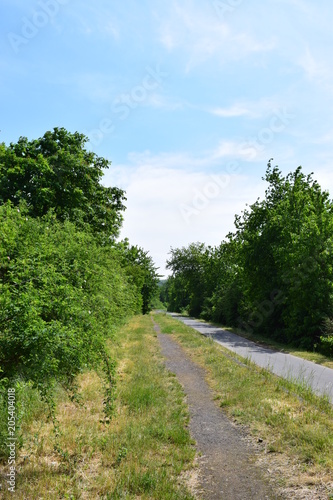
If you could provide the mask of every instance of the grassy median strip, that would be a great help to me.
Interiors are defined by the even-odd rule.
[[[15,498],[114,499],[193,499],[187,485],[188,478],[193,470],[195,450],[187,428],[188,413],[181,387],[175,378],[165,368],[150,316],[137,316],[125,327],[119,331],[115,340],[110,341],[110,353],[112,358],[117,360],[117,392],[114,414],[111,419],[105,419],[103,412],[103,393],[101,380],[95,372],[88,372],[81,375],[78,381],[79,389],[82,399],[79,405],[68,400],[64,393],[59,390],[57,416],[62,431],[58,443],[63,456],[54,451],[54,439],[51,423],[46,420],[42,403],[35,404],[36,412],[24,426],[24,445],[19,454]],[[9,492],[3,491],[4,498],[11,498]]]
[[[293,346],[292,344],[285,344],[269,338],[254,332],[250,333],[243,329],[241,336],[260,345],[285,353],[290,354],[326,367],[333,369],[333,359],[321,353],[314,350],[312,351],[307,351],[301,348]],[[215,326],[239,335],[239,329],[232,327],[227,327],[221,324],[198,319],[198,321]]]
[[[265,453],[281,457],[281,463],[294,464],[298,472],[297,481],[302,481],[306,484],[328,484],[332,481],[333,467],[333,407],[323,398],[317,397],[306,387],[283,380],[243,359],[243,365],[234,361],[242,359],[184,324],[164,314],[154,314],[155,321],[160,325],[162,333],[168,333],[178,340],[193,360],[206,368],[208,376],[207,380],[215,392],[215,397],[228,416],[240,424],[245,425],[254,438],[265,445]],[[289,482],[295,480],[289,477]]]

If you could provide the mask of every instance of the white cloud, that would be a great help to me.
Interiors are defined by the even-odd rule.
[[[121,234],[122,238],[128,237],[132,244],[137,244],[149,250],[161,273],[165,274],[165,263],[170,247],[183,246],[195,241],[200,241],[217,246],[233,228],[235,214],[240,213],[248,202],[254,202],[257,197],[263,193],[263,186],[259,179],[251,180],[250,172],[237,163],[226,163],[217,168],[217,160],[228,153],[226,146],[220,146],[215,151],[209,152],[206,156],[196,160],[188,154],[169,154],[153,155],[148,152],[129,155],[129,164],[113,166],[106,178],[109,182],[125,189],[127,198],[124,224]]]
[[[193,241],[202,241],[208,244],[218,244],[233,227],[234,215],[244,208],[245,202],[250,200],[254,201],[255,194],[249,185],[248,180],[245,175],[230,175],[225,172],[213,176],[204,172],[195,172],[185,171],[168,168],[161,168],[148,166],[141,166],[133,172],[127,186],[126,193],[128,199],[122,237],[128,237],[131,242],[145,247],[150,250],[152,257],[163,273],[166,259],[171,246],[175,247],[186,245]]]
[[[214,13],[212,9],[208,11],[190,1],[184,2],[173,1],[170,5],[170,10],[165,17],[157,17],[158,27],[158,39],[165,49],[171,52],[182,50],[187,54],[188,60],[184,71],[189,72],[194,68],[212,58],[222,63],[232,60],[239,60],[253,53],[266,52],[273,50],[276,43],[273,37],[263,40],[258,40],[249,32],[235,30],[231,25],[221,21]]]
[[[332,68],[327,64],[327,61],[320,61],[318,57],[314,56],[314,55],[308,46],[306,48],[299,60],[299,64],[304,70],[307,76],[311,80],[316,80],[320,82],[324,82],[330,75],[331,77],[331,72]]]
[[[144,103],[145,106],[149,106],[156,109],[161,109],[169,111],[173,111],[185,108],[186,103],[176,98],[171,98],[171,97],[156,93],[152,93],[147,99]]]
[[[228,140],[221,140],[219,144],[211,154],[209,158],[211,162],[220,160],[226,158],[240,158],[242,148],[242,144],[236,141]]]
[[[128,153],[129,165],[119,165],[111,170],[115,173],[118,172],[122,180],[126,182],[123,172],[130,172],[130,174],[139,167],[147,167],[159,169],[180,169],[191,172],[204,169],[214,169],[217,167],[224,168],[224,161],[227,162],[231,160],[244,160],[244,155],[242,155],[242,149],[243,143],[230,140],[221,140],[214,149],[203,152],[201,155],[193,155],[187,152],[180,152],[153,154],[149,151]]]
[[[215,108],[211,110],[211,113],[217,116],[224,117],[222,118],[236,117],[245,116],[250,114],[250,113],[249,109],[238,104],[237,104],[227,108]]]
[[[86,3],[78,9],[75,5],[71,6],[70,4],[66,5],[66,14],[71,17],[81,35],[87,36],[96,35],[96,34],[105,36],[117,41],[120,39],[120,27],[115,17],[109,7],[104,7],[101,5],[97,6],[93,4]]]
[[[313,138],[313,144],[327,144],[331,145],[333,142],[333,129],[331,129],[321,135]]]
[[[245,116],[249,118],[261,118],[268,114],[272,114],[276,109],[280,109],[282,106],[280,102],[281,98],[280,99],[273,97],[269,98],[263,98],[259,100],[255,101],[239,101],[235,103],[228,107],[216,107],[207,109],[208,112],[214,115],[224,118],[229,118]]]

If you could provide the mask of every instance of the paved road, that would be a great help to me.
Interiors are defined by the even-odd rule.
[[[173,317],[181,321],[206,336],[210,337],[219,344],[245,358],[248,358],[259,366],[267,369],[275,374],[287,379],[297,380],[310,386],[316,394],[328,396],[329,400],[333,405],[333,369],[327,368],[289,354],[286,354],[262,347],[244,338],[225,330],[191,318],[181,316],[173,313],[168,313]]]

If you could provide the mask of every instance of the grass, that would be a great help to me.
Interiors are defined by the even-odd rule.
[[[198,321],[207,323],[221,328],[227,331],[234,333],[254,342],[267,347],[302,358],[320,365],[333,369],[333,361],[332,357],[327,356],[321,353],[314,351],[307,351],[289,344],[282,343],[256,333],[250,333],[244,330],[240,334],[238,329],[231,327],[226,327],[220,324],[212,322],[202,320],[198,319]]]
[[[57,417],[60,423],[61,435],[58,441],[60,453],[54,450],[55,440],[51,425],[39,405],[35,415],[31,411],[22,428],[24,436],[23,448],[19,452],[15,498],[80,499],[172,499],[189,500],[193,498],[189,490],[187,477],[193,472],[194,447],[187,428],[188,414],[182,390],[176,379],[165,370],[150,316],[135,318],[117,334],[116,339],[109,343],[111,357],[117,360],[117,394],[113,418],[106,419],[103,412],[103,392],[101,378],[94,372],[83,373],[78,380],[82,401],[80,405],[72,403],[59,388],[57,396]],[[3,490],[3,499],[11,498],[11,494]],[[6,472],[5,466],[1,472]]]
[[[109,342],[110,356],[117,361],[117,393],[113,418],[105,418],[103,411],[103,386],[101,378],[94,372],[84,372],[77,380],[81,396],[81,404],[73,403],[59,387],[57,393],[57,416],[61,430],[56,452],[52,423],[47,420],[45,406],[33,389],[23,384],[17,386],[17,405],[22,416],[20,432],[24,443],[18,454],[15,498],[80,499],[192,499],[190,480],[195,474],[193,463],[195,452],[187,427],[189,417],[182,390],[175,377],[165,370],[150,316],[136,317]],[[216,402],[235,423],[245,426],[250,436],[264,447],[266,457],[274,458],[274,469],[281,469],[281,480],[287,485],[325,485],[328,492],[333,470],[333,408],[324,398],[316,397],[306,386],[283,380],[243,359],[167,315],[162,313],[153,315],[164,333],[172,334],[190,355],[191,359],[205,368]],[[7,499],[13,496],[5,490],[3,479],[2,498]],[[3,475],[8,469],[4,462],[0,469]]]
[[[325,398],[315,396],[306,386],[281,379],[267,371],[257,367],[248,360],[243,359],[227,350],[210,339],[201,335],[191,328],[165,314],[155,314],[155,319],[160,326],[162,332],[172,334],[181,344],[193,360],[205,368],[208,375],[207,379],[213,390],[217,401],[227,415],[236,422],[245,426],[254,439],[260,439],[265,445],[266,451],[280,456],[281,462],[294,464],[299,472],[298,481],[308,481],[309,477],[315,477],[323,484],[329,484],[333,474],[333,408]],[[243,364],[237,362],[241,359]]]

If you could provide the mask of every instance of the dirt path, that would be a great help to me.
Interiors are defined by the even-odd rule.
[[[212,393],[205,380],[205,372],[190,360],[178,343],[168,335],[161,334],[159,327],[155,323],[155,330],[158,334],[162,353],[166,360],[166,367],[177,376],[185,391],[190,414],[190,432],[197,444],[197,448],[201,455],[199,459],[199,489],[198,494],[199,498],[214,500],[248,500],[279,499],[284,498],[277,494],[259,469],[254,463],[256,452],[239,430],[230,422],[219,407],[214,403]]]

